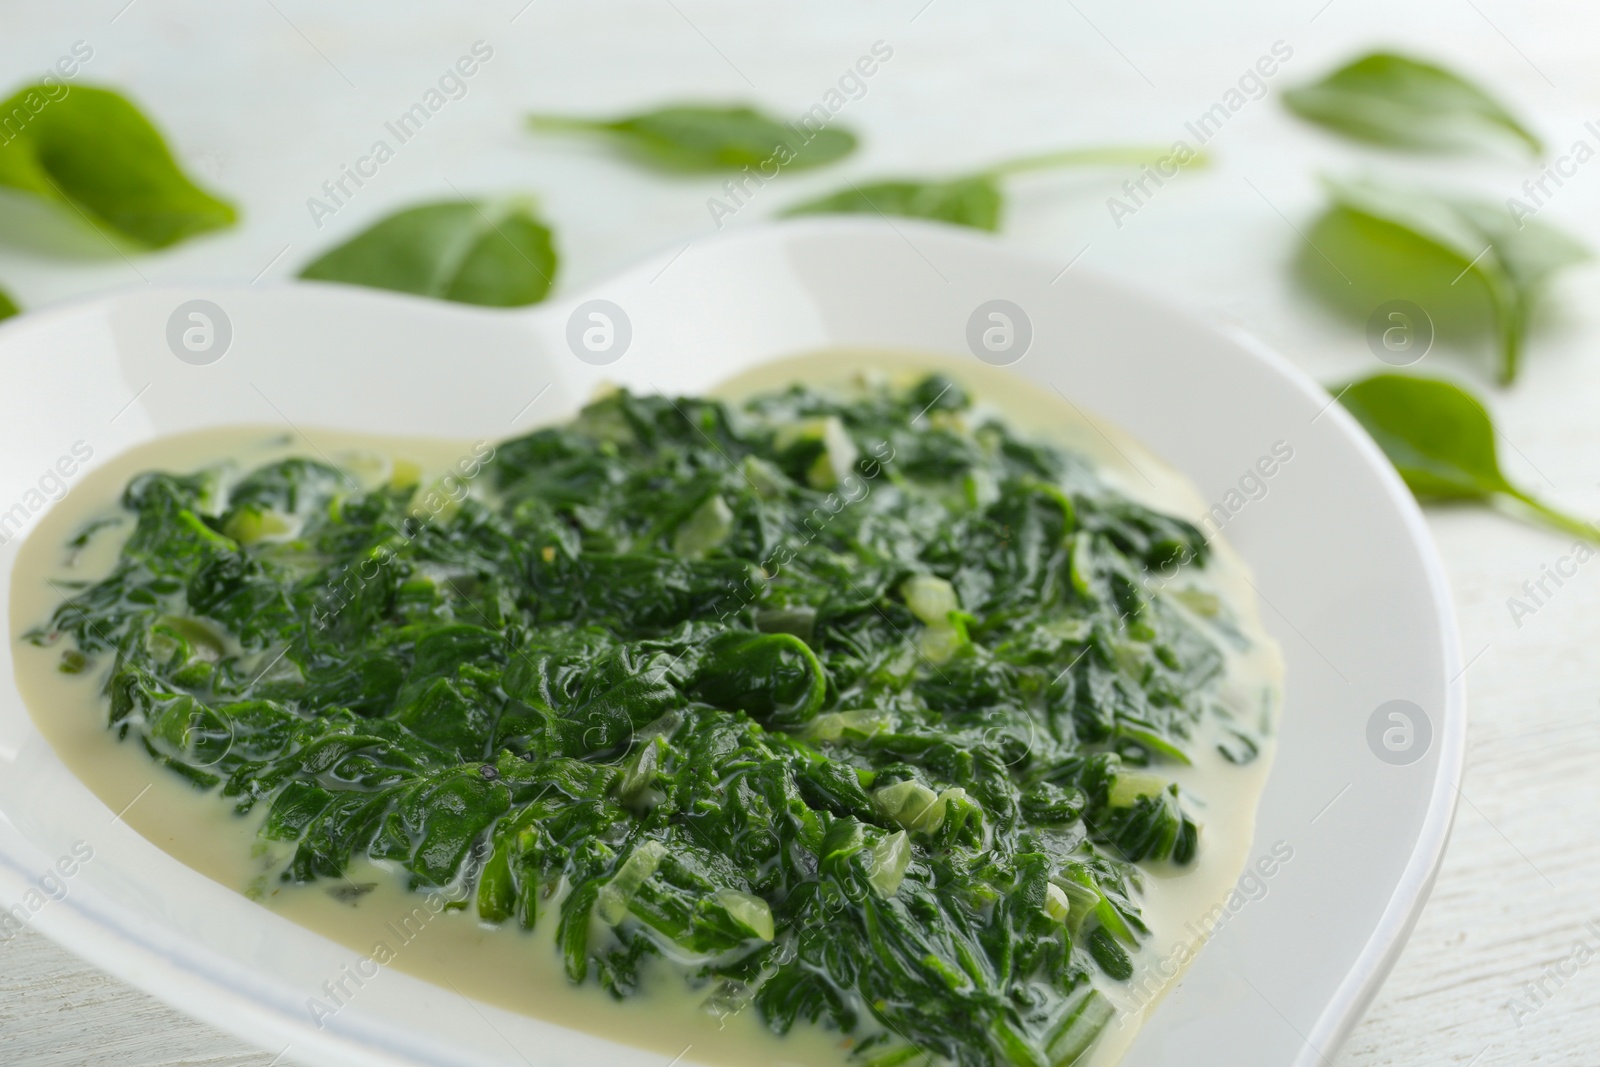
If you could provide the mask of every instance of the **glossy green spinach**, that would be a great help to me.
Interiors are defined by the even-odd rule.
[[[859,1060],[882,1067],[927,1055],[970,1066],[1075,1063],[1112,1014],[1094,981],[1126,981],[1148,932],[1136,903],[1143,862],[1191,863],[1200,842],[1183,797],[1160,771],[1193,757],[1203,717],[1217,714],[1224,646],[1242,640],[1226,618],[1189,614],[1149,575],[1205,565],[1207,545],[1197,529],[1109,491],[1083,459],[1020,438],[973,411],[960,385],[935,376],[906,391],[878,387],[847,401],[798,387],[742,405],[613,393],[565,424],[474,452],[445,492],[394,482],[363,487],[324,463],[292,458],[229,480],[219,472],[146,474],[128,485],[122,506],[137,522],[110,577],[77,590],[32,637],[107,678],[110,727],[155,760],[245,812],[266,810],[260,836],[287,855],[280,877],[295,884],[335,879],[359,856],[397,863],[416,885],[471,892],[480,919],[555,936],[569,977],[627,998],[668,954],[715,1012],[751,1011],[775,1033],[810,1022],[852,1035]]]

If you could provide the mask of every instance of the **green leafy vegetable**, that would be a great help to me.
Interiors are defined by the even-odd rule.
[[[892,179],[860,184],[787,208],[785,215],[824,214],[874,214],[923,218],[995,232],[1000,226],[1004,202],[1000,182],[1005,176],[1026,171],[1077,165],[1171,165],[1175,174],[1179,166],[1204,165],[1204,156],[1187,150],[1167,150],[1134,147],[1076,149],[1009,161],[973,174],[940,180]]]
[[[1284,105],[1301,117],[1353,138],[1395,148],[1430,151],[1458,151],[1500,147],[1510,141],[1538,156],[1543,150],[1540,140],[1497,100],[1475,84],[1442,67],[1395,53],[1377,52],[1356,59],[1317,82],[1284,92]]]
[[[20,313],[20,309],[8,294],[0,290],[0,321],[14,316]]]
[[[1340,401],[1371,434],[1419,500],[1505,503],[1557,529],[1594,541],[1600,541],[1600,528],[1551,508],[1509,481],[1499,467],[1494,424],[1482,403],[1465,390],[1442,380],[1382,373],[1352,384],[1339,394]]]
[[[132,103],[114,91],[89,86],[41,85],[26,87],[0,105],[0,113],[11,122],[22,116],[20,129],[7,128],[7,138],[0,146],[0,184],[73,208],[102,232],[146,248],[164,248],[194,235],[230,226],[236,221],[235,207],[198,187],[182,172],[158,131]]]
[[[663,169],[689,171],[714,171],[773,168],[803,169],[831,163],[853,152],[858,140],[849,130],[834,126],[785,123],[746,106],[679,105],[615,119],[592,119],[543,115],[529,116],[529,127],[538,131],[570,131],[608,135],[618,140],[635,158]]]
[[[789,208],[785,215],[826,214],[878,214],[927,219],[992,231],[999,230],[1002,207],[1002,194],[995,180],[985,175],[941,181],[888,180],[856,185],[829,195]]]
[[[531,203],[523,200],[487,201],[455,201],[422,204],[389,216],[304,267],[300,277],[402,291],[456,302],[499,307],[521,306],[538,302],[547,296],[558,268],[551,230],[534,215]]]
[[[290,883],[333,881],[359,856],[397,864],[416,885],[460,888],[487,923],[512,923],[557,941],[569,977],[627,998],[667,966],[716,1003],[746,1003],[774,1033],[813,1023],[850,1035],[863,1065],[930,1057],[965,1066],[1075,1063],[1111,1018],[1094,981],[1126,981],[1148,932],[1136,902],[1145,862],[1191,863],[1200,844],[1183,796],[1153,769],[1186,759],[1220,709],[1225,649],[1242,640],[1225,606],[1202,620],[1169,593],[1204,571],[1209,545],[1194,525],[1146,509],[1103,484],[1086,461],[977,416],[959,385],[935,376],[907,390],[875,385],[843,397],[796,387],[742,405],[613,393],[566,423],[506,442],[461,469],[474,487],[447,508],[409,473],[376,486],[312,459],[286,459],[249,472],[147,473],[128,485],[121,506],[137,520],[110,576],[72,595],[30,639],[107,680],[110,727],[168,769],[264,819],[260,832]],[[921,651],[927,632],[959,629],[961,639],[939,663]]]
[[[1518,224],[1501,205],[1426,192],[1367,179],[1331,180],[1326,182],[1333,204],[1309,234],[1312,248],[1303,255],[1304,275],[1317,294],[1363,319],[1384,300],[1410,298],[1426,309],[1443,335],[1450,331],[1467,335],[1479,321],[1493,331],[1499,352],[1499,380],[1507,385],[1517,377],[1531,313],[1551,275],[1591,256],[1576,240],[1534,218]]]

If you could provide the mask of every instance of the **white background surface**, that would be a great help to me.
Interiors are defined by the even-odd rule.
[[[1280,39],[1294,49],[1266,98],[1246,105],[1210,144],[1214,166],[1183,175],[1118,229],[1105,207],[1124,173],[1036,175],[1013,181],[1005,233],[1021,246],[1127,280],[1258,334],[1323,381],[1378,369],[1358,329],[1323,312],[1293,288],[1287,268],[1321,202],[1315,175],[1373,169],[1508,197],[1538,169],[1522,162],[1412,160],[1353,147],[1292,121],[1272,96],[1370,45],[1401,47],[1450,62],[1493,86],[1562,153],[1600,111],[1600,16],[1585,2],[1307,0],[1221,3],[1002,3],[955,0],[781,4],[700,0],[446,4],[342,3],[337,10],[303,0],[115,0],[49,5],[0,2],[0,65],[12,85],[32,80],[81,39],[95,50],[78,80],[122,88],[150,113],[194,174],[242,207],[241,227],[128,261],[79,232],[70,258],[40,242],[0,244],[0,284],[28,307],[149,281],[286,279],[318,252],[399,205],[460,194],[533,193],[556,231],[564,265],[557,286],[580,285],[659,248],[687,248],[715,228],[705,206],[720,180],[660,177],[624,164],[602,146],[525,135],[518,120],[524,110],[612,113],[674,99],[753,100],[782,115],[799,115],[879,39],[895,53],[837,119],[863,135],[863,149],[839,167],[786,177],[760,191],[729,225],[741,225],[853,178],[962,172],[1004,157],[1078,144],[1171,142]],[[1518,1025],[1507,1003],[1563,956],[1599,912],[1600,841],[1590,822],[1600,803],[1600,691],[1589,656],[1600,633],[1600,563],[1587,566],[1519,628],[1505,602],[1569,549],[1570,540],[1475,510],[1429,512],[1455,587],[1469,666],[1469,762],[1455,836],[1437,888],[1399,967],[1335,1064],[1594,1064],[1600,1035],[1600,962],[1578,970]],[[265,1065],[278,1050],[254,1051],[87,967],[31,932],[0,946],[0,1042],[11,1065]],[[1486,395],[1503,431],[1504,462],[1516,479],[1580,515],[1599,516],[1600,271],[1587,266],[1562,278],[1534,335],[1522,383],[1508,392],[1490,386],[1488,352],[1433,352],[1422,369],[1452,375]],[[319,230],[305,203],[481,39],[495,50],[463,99],[451,102]],[[1600,248],[1600,161],[1571,179],[1542,215]],[[49,223],[24,206],[0,200],[0,235]]]

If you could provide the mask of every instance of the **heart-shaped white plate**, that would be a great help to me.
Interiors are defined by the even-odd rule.
[[[774,357],[840,346],[969,354],[969,333],[981,343],[991,301],[1009,301],[1013,347],[988,360],[1016,359],[1012,370],[1128,431],[1230,512],[1225,534],[1253,569],[1265,621],[1288,661],[1279,753],[1260,810],[1253,856],[1285,841],[1295,858],[1250,893],[1139,1036],[1127,1065],[1309,1065],[1330,1057],[1391,966],[1426,896],[1448,835],[1463,754],[1465,716],[1459,647],[1445,577],[1416,505],[1377,448],[1329,396],[1268,349],[1081,271],[1062,272],[980,236],[932,225],[823,219],[745,230],[657,258],[584,291],[527,311],[496,312],[337,286],[143,289],[26,315],[0,329],[0,537],[37,521],[39,479],[76,440],[92,444],[95,465],[138,443],[186,429],[278,421],[375,433],[497,439],[570,411],[604,378],[639,389],[692,393]],[[65,767],[36,729],[13,684],[0,684],[0,891],[15,902],[74,841],[91,841],[96,858],[75,874],[68,894],[23,916],[82,957],[188,1011],[273,1051],[290,1045],[297,1060],[344,1065],[659,1064],[657,1055],[480,1004],[396,972],[319,1027],[306,1012],[306,995],[351,958],[346,950],[188,869],[128,828]],[[1260,493],[1239,482],[1279,440],[1295,452]],[[8,600],[19,538],[0,546],[0,599]],[[14,635],[0,647],[0,672],[11,678]]]

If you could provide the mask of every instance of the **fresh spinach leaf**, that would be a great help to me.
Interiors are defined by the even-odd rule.
[[[14,316],[20,313],[20,309],[6,292],[0,289],[0,321]]]
[[[1500,469],[1494,424],[1481,401],[1456,385],[1438,379],[1384,373],[1353,383],[1339,392],[1340,401],[1374,438],[1420,501],[1459,501],[1506,504],[1548,525],[1591,541],[1600,541],[1600,528],[1551,508],[1508,480]]]
[[[1296,115],[1349,137],[1394,148],[1425,151],[1465,151],[1497,148],[1511,142],[1537,156],[1544,150],[1539,139],[1493,96],[1463,77],[1441,66],[1395,53],[1377,52],[1358,58],[1316,82],[1284,92],[1283,103]]]
[[[545,115],[529,116],[528,125],[536,131],[566,131],[603,134],[616,139],[635,159],[663,169],[685,171],[738,171],[748,168],[802,169],[831,163],[853,152],[858,141],[848,129],[832,125],[814,128],[809,125],[783,122],[747,106],[679,105],[608,120]]]
[[[539,302],[548,294],[557,271],[558,259],[550,229],[535,215],[528,201],[456,201],[423,204],[392,214],[305,266],[300,277],[402,291],[456,302],[499,307],[520,306]]]
[[[856,185],[789,208],[784,215],[829,214],[877,214],[927,219],[992,231],[999,230],[1003,199],[1000,188],[992,178],[980,175],[941,181],[886,180]]]
[[[1082,165],[1153,165],[1169,163],[1174,167],[1204,164],[1203,156],[1186,150],[1175,154],[1171,149],[1115,148],[1077,149],[1017,159],[971,174],[943,180],[893,179],[856,184],[827,195],[789,207],[783,215],[830,214],[873,214],[928,219],[995,232],[1000,228],[1004,201],[1000,182],[1004,177],[1025,171]]]
[[[1325,181],[1333,204],[1308,235],[1310,247],[1301,257],[1301,278],[1317,296],[1363,321],[1375,306],[1392,299],[1410,299],[1426,309],[1441,334],[1466,339],[1482,327],[1494,336],[1501,384],[1513,383],[1518,374],[1531,314],[1552,274],[1590,258],[1590,252],[1576,240],[1538,219],[1515,221],[1501,205],[1450,195],[1436,194],[1371,179],[1331,180]]]
[[[91,86],[39,85],[24,88],[0,105],[0,115],[25,118],[0,146],[0,184],[70,207],[103,233],[149,249],[165,248],[194,235],[234,225],[237,215],[233,206],[198,187],[182,172],[159,132],[134,104],[116,92]]]

